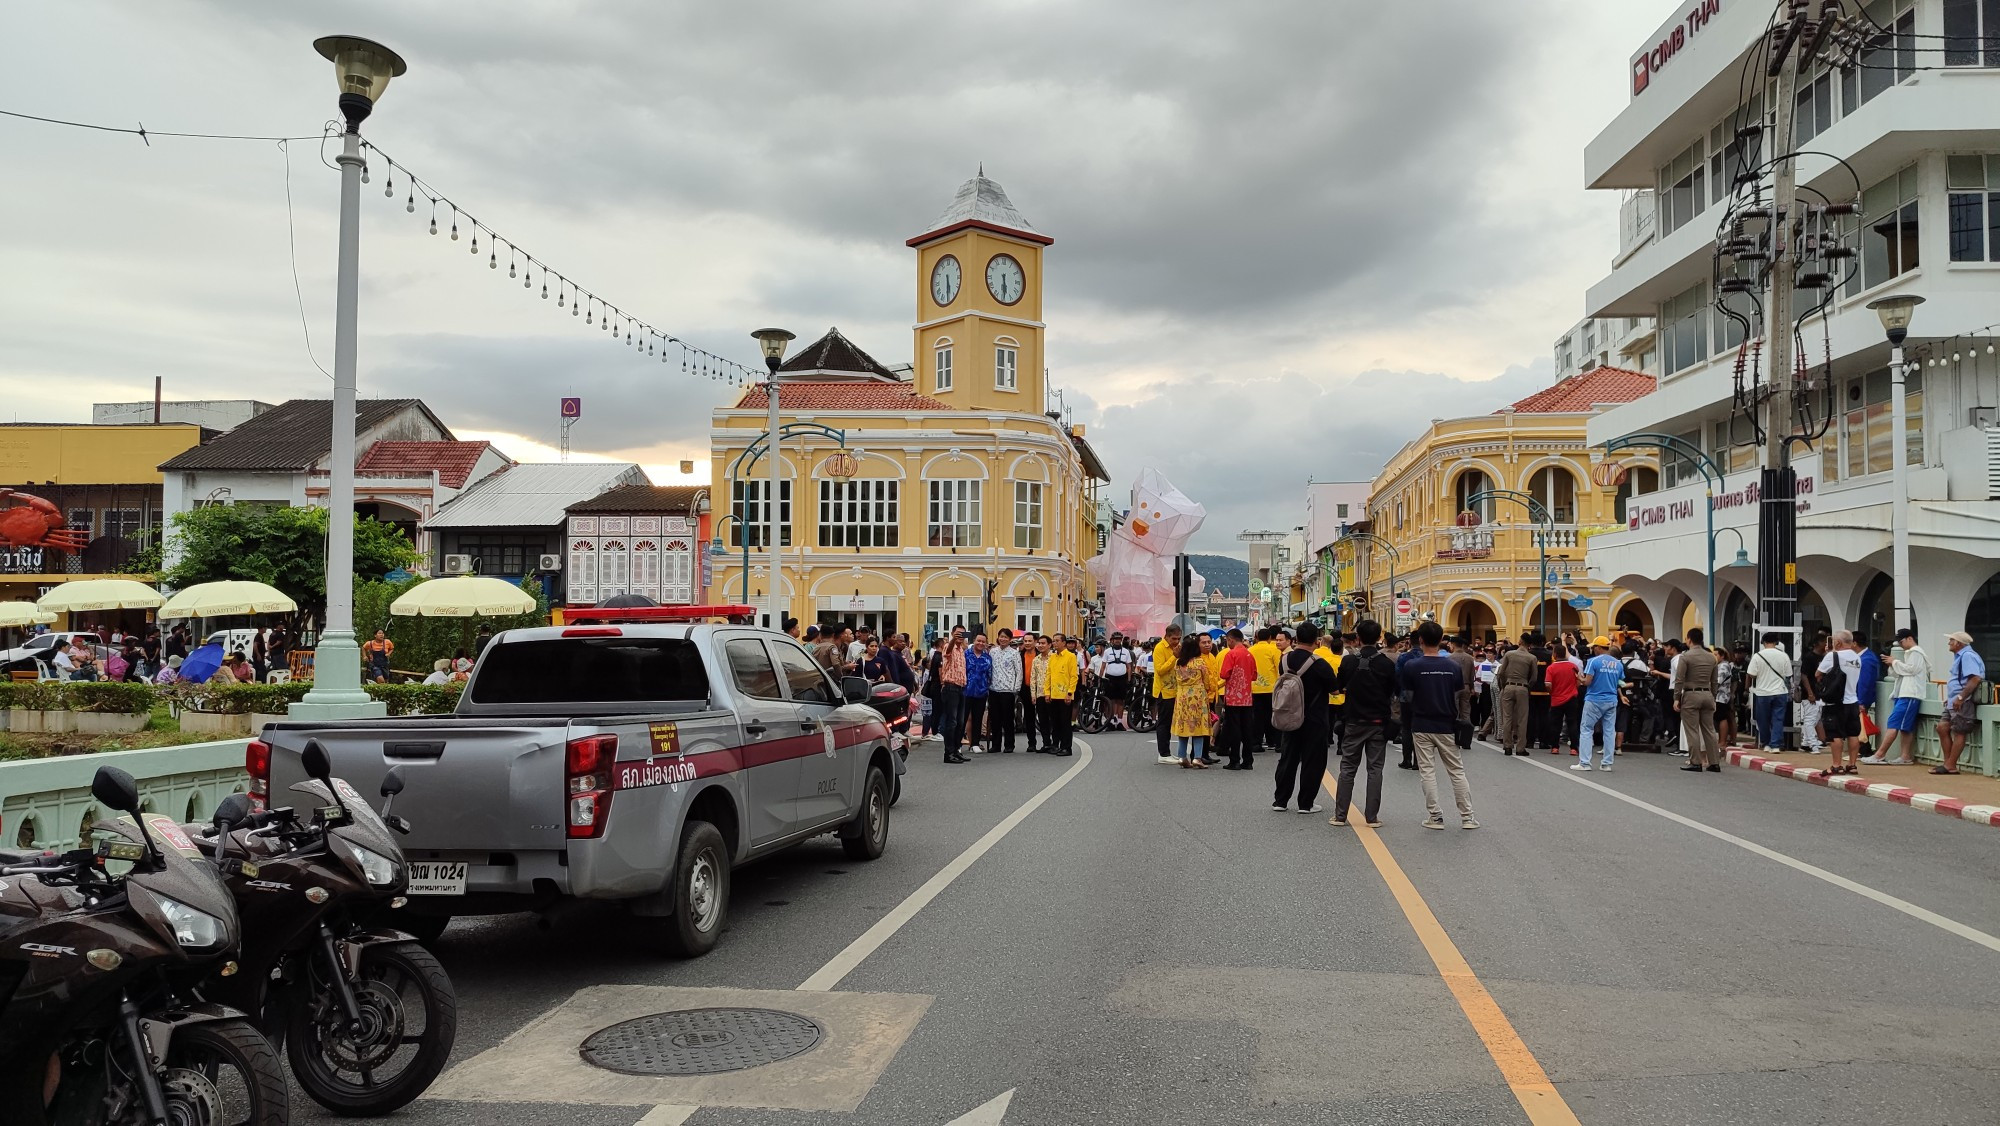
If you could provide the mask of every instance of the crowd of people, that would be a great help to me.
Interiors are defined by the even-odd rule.
[[[143,632],[129,632],[107,624],[87,623],[80,625],[67,643],[57,646],[47,662],[56,679],[73,682],[141,682],[164,686],[183,682],[182,664],[203,644],[193,639],[184,623],[165,630],[149,624]],[[200,679],[205,683],[260,682],[287,668],[293,641],[283,625],[251,630],[249,644],[236,649],[216,645],[218,666]]]
[[[1914,765],[1916,722],[1936,673],[1945,685],[1939,774],[1955,774],[1984,684],[1984,665],[1966,633],[1948,635],[1949,664],[1935,665],[1909,630],[1899,631],[1886,662],[1851,630],[1822,635],[1795,662],[1778,633],[1755,646],[1710,646],[1700,628],[1666,640],[1530,632],[1492,645],[1447,638],[1434,621],[1394,638],[1371,619],[1343,636],[1314,624],[1185,634],[1177,627],[1142,642],[1116,634],[1088,645],[1072,635],[954,629],[914,652],[907,633],[883,638],[839,626],[803,636],[829,672],[904,685],[917,701],[921,736],[942,741],[945,763],[965,763],[967,753],[1071,753],[1079,700],[1099,693],[1109,730],[1130,730],[1127,703],[1152,709],[1157,762],[1187,770],[1249,771],[1260,752],[1278,755],[1272,809],[1316,813],[1329,758],[1338,755],[1332,823],[1346,825],[1358,782],[1365,782],[1361,819],[1377,826],[1387,747],[1400,747],[1399,768],[1420,772],[1430,828],[1445,827],[1437,774],[1442,767],[1463,827],[1476,828],[1463,756],[1477,738],[1489,738],[1510,758],[1540,751],[1576,757],[1570,770],[1609,772],[1620,752],[1634,745],[1686,759],[1686,773],[1718,773],[1741,735],[1773,750],[1785,747],[1787,726],[1795,724],[1805,751],[1830,755],[1829,774],[1853,774],[1860,764]],[[1883,677],[1893,678],[1893,702],[1878,722],[1872,705]]]

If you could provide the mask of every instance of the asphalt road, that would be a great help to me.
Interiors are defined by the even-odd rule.
[[[1003,1122],[1020,1124],[1301,1123],[1879,1124],[1992,1126],[2000,1095],[2000,832],[1726,767],[1723,774],[1681,774],[1682,760],[1635,754],[1611,773],[1571,774],[1567,758],[1508,759],[1482,745],[1468,761],[1480,830],[1426,831],[1415,773],[1389,769],[1380,850],[1413,891],[1402,903],[1358,831],[1268,809],[1271,757],[1252,775],[1156,766],[1148,737],[1099,735],[1093,760],[833,985],[834,994],[901,995],[921,1013],[853,1114],[725,1107],[653,1111],[646,1125]],[[656,955],[643,928],[608,909],[581,909],[543,925],[522,917],[456,923],[437,944],[461,1003],[456,1065],[475,1058],[592,985],[793,990],[1076,761],[1015,754],[944,767],[933,742],[913,756],[910,796],[894,812],[890,853],[875,863],[850,862],[826,840],[737,873],[733,931],[710,957],[684,963]],[[588,1105],[597,1089],[548,1086],[546,1102],[419,1101],[396,1117],[408,1123],[638,1123],[648,1107]],[[1439,970],[1439,940],[1471,971],[1448,982]],[[804,1106],[761,1093],[751,1069],[740,1102]],[[1410,898],[1442,928],[1426,946]],[[1545,1074],[1554,1091],[1522,1094],[1523,1074]],[[331,1122],[302,1100],[297,1120]]]

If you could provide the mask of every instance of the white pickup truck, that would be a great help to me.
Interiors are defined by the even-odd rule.
[[[370,793],[390,767],[401,766],[406,786],[396,806],[415,826],[403,842],[411,897],[398,925],[433,937],[453,915],[545,909],[566,897],[623,900],[633,914],[660,920],[665,948],[683,957],[706,953],[726,927],[733,867],[819,835],[836,832],[850,858],[872,859],[882,854],[902,761],[861,680],[836,683],[792,638],[772,631],[735,625],[590,624],[506,631],[485,647],[454,714],[317,724],[292,721],[269,726],[248,751],[252,796],[278,794],[305,777],[298,754],[314,739],[330,754],[333,773]]]

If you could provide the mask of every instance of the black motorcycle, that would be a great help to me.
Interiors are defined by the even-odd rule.
[[[331,777],[324,747],[312,740],[300,755],[309,779],[291,787],[311,800],[304,814],[290,807],[256,811],[242,794],[224,801],[214,825],[197,846],[223,864],[243,922],[242,972],[207,983],[207,994],[252,1013],[274,1045],[282,1045],[300,1088],[325,1108],[341,1115],[382,1115],[408,1104],[427,1088],[447,1062],[455,1037],[456,1003],[452,983],[436,959],[408,933],[375,924],[401,903],[408,872],[390,828],[407,834],[410,825],[389,811],[403,784],[400,769],[392,769],[381,784],[385,807],[379,815],[343,780]]]
[[[212,864],[204,861],[186,833],[168,817],[142,814],[135,781],[121,769],[102,767],[91,790],[99,804],[130,816],[94,826],[101,843],[59,854],[0,852],[0,1091],[0,1122],[55,1126],[283,1126],[289,1119],[288,1087],[277,1057],[251,1020],[204,993],[201,981],[238,977],[239,920],[233,899]]]

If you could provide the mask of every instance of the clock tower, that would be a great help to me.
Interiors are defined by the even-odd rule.
[[[962,184],[949,207],[920,234],[906,243],[918,252],[918,292],[915,349],[916,389],[961,410],[1010,412],[1041,416],[1045,409],[1042,303],[1042,252],[1054,239],[1036,231],[1013,205],[1000,185],[985,177],[982,173]]]

